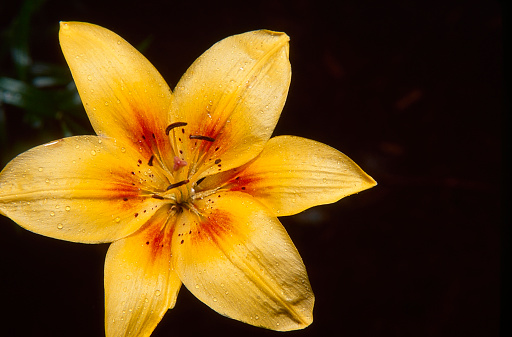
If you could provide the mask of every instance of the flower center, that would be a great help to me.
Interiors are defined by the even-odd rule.
[[[151,197],[161,200],[169,200],[171,204],[182,207],[194,209],[193,200],[200,199],[215,192],[216,190],[196,192],[195,189],[200,182],[205,178],[200,176],[206,167],[202,166],[202,156],[200,152],[193,156],[191,149],[184,149],[181,137],[186,136],[185,127],[189,124],[185,122],[176,122],[171,124],[166,128],[165,132],[169,139],[172,150],[173,160],[166,165],[162,158],[155,160],[155,155],[151,156],[148,162],[148,166],[153,166],[158,162],[163,170],[165,171],[171,184],[163,191],[153,192]],[[189,134],[188,138],[197,142],[206,142],[211,143],[215,142],[215,138],[207,136],[195,134]],[[185,154],[188,154],[190,158],[195,158],[192,162],[185,161]],[[216,159],[213,163],[220,166],[221,159]]]

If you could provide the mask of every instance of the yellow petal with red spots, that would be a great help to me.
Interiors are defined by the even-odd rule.
[[[167,184],[165,176],[158,168],[149,166],[135,149],[118,146],[114,141],[95,136],[77,136],[56,141],[31,149],[12,160],[3,170],[0,175],[0,213],[9,217],[23,227],[38,234],[69,241],[88,243],[109,242],[126,236],[137,230],[164,202],[153,198],[147,191],[154,190],[165,190]]]
[[[304,328],[312,322],[312,313],[314,298],[305,268],[300,256],[281,223],[262,205],[252,197],[242,193],[230,192],[210,195],[195,204],[201,215],[185,210],[178,219],[173,236],[173,259],[176,270],[185,286],[198,298],[213,309],[226,316],[254,325],[276,330],[286,331]]]
[[[92,125],[97,134],[112,137],[126,144],[135,146],[149,157],[152,153],[166,161],[165,154],[171,151],[165,129],[169,123],[169,112],[172,96],[171,91],[165,81],[149,61],[126,41],[116,34],[102,27],[88,23],[74,22],[62,22],[59,36],[62,50],[70,68],[80,96]]]
[[[110,247],[107,254],[105,266],[105,304],[106,310],[105,317],[106,337],[130,336],[149,337],[168,309],[174,307],[181,283],[171,264],[171,241],[175,219],[174,214],[168,206],[159,210],[144,226],[140,231],[126,238],[114,242]]]
[[[171,137],[179,149],[183,151],[182,159],[189,163],[195,163],[190,169],[193,175],[199,172],[199,177],[225,170],[244,164],[257,155],[271,135],[279,117],[286,99],[291,76],[290,64],[288,58],[288,36],[282,33],[260,30],[229,37],[215,44],[193,63],[179,82],[175,90],[171,113],[175,122],[188,124],[171,130]]]
[[[202,189],[207,189],[217,186],[224,186],[220,189],[245,192],[253,196],[266,205],[278,216],[282,216],[295,214],[313,206],[335,202],[344,197],[375,186],[376,182],[348,157],[335,149],[319,142],[299,137],[289,136],[279,136],[271,139],[258,157],[247,165],[205,179],[200,185]]]

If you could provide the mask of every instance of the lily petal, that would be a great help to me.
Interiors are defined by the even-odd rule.
[[[106,312],[105,324],[107,337],[132,336],[149,337],[168,309],[174,307],[181,283],[171,264],[171,242],[173,223],[173,212],[169,213],[167,209],[160,209],[142,230],[128,237],[115,242],[110,247],[106,256],[105,271],[105,300]]]
[[[0,174],[0,213],[9,217],[23,227],[38,234],[69,241],[88,243],[109,242],[127,236],[141,227],[164,202],[153,198],[145,190],[165,189],[165,179],[159,169],[149,166],[144,162],[139,163],[141,156],[135,149],[119,147],[114,141],[95,136],[76,136],[52,142],[32,149],[18,156],[7,165]]]
[[[199,171],[199,178],[245,164],[259,153],[272,133],[285,103],[291,77],[291,71],[288,56],[288,36],[282,33],[260,30],[229,37],[215,44],[193,63],[179,82],[175,90],[172,113],[175,122],[185,122],[189,124],[181,130],[173,131],[174,141],[179,149],[184,150],[183,159],[196,165],[190,168],[193,174]],[[196,136],[208,137],[202,139]]]
[[[102,27],[88,23],[74,22],[62,22],[59,35],[61,47],[92,125],[97,134],[113,137],[126,144],[133,144],[148,154],[168,153],[170,145],[164,130],[169,123],[169,109],[172,97],[171,91],[163,78],[148,60],[120,36]]]
[[[173,259],[175,267],[183,283],[196,297],[221,314],[240,321],[274,330],[286,331],[304,328],[312,322],[312,313],[314,298],[304,265],[294,245],[280,222],[263,205],[244,193],[230,192],[215,194],[198,202],[196,206],[203,212],[201,216],[185,210],[177,221],[173,239]]]
[[[376,182],[348,157],[335,149],[319,142],[295,136],[279,136],[269,140],[261,154],[254,160],[245,166],[225,172],[206,178],[200,185],[203,190],[222,185],[224,189],[249,193],[267,206],[278,216],[293,215],[313,206],[335,202],[342,198],[375,186]]]

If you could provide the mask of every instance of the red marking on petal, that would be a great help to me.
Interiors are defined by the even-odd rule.
[[[202,219],[204,219],[199,225],[196,233],[192,237],[195,244],[202,244],[199,242],[213,242],[218,244],[220,238],[231,235],[234,230],[233,221],[230,216],[229,212],[225,212],[218,210],[215,210],[206,217]]]
[[[248,193],[249,193],[254,190],[253,189],[252,187],[254,182],[255,182],[262,179],[261,178],[256,176],[246,175],[244,175],[242,171],[241,174],[238,174],[232,177],[227,184],[227,185],[231,191],[242,191]]]
[[[144,239],[143,239],[147,246],[151,249],[150,254],[152,260],[156,260],[163,254],[168,254],[171,244],[173,231],[172,226],[166,226],[166,219],[160,217],[160,218],[155,221],[148,224],[150,227],[146,229],[146,235]]]

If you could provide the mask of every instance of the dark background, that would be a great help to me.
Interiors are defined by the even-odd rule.
[[[293,134],[324,142],[347,154],[380,183],[377,187],[328,206],[317,207],[296,216],[281,219],[304,259],[316,297],[313,325],[302,331],[290,332],[285,336],[495,336],[499,335],[500,295],[500,225],[504,222],[503,138],[509,120],[504,113],[502,7],[495,1],[308,1],[144,1],[48,0],[38,8],[31,20],[30,51],[33,59],[65,66],[58,42],[58,20],[77,20],[95,23],[115,31],[135,46],[146,43],[145,54],[173,88],[192,61],[215,42],[230,35],[260,28],[284,31],[291,37],[290,54],[293,73],[289,97],[274,135]],[[4,336],[103,336],[103,262],[108,245],[83,245],[59,241],[32,234],[2,216],[0,226],[0,294],[3,311],[0,320]],[[167,313],[152,336],[280,336],[284,334],[246,325],[218,315],[182,288],[175,308]],[[2,167],[17,154],[31,147],[75,132],[61,130],[58,121],[66,111],[61,111],[39,123],[27,124],[22,109],[0,102],[0,116],[4,123]],[[14,1],[0,5],[0,25],[9,26],[22,7]],[[8,76],[12,66],[5,54],[0,63],[1,76]],[[501,292],[507,292],[511,273],[504,269],[505,285]],[[93,133],[85,119],[85,133]]]

